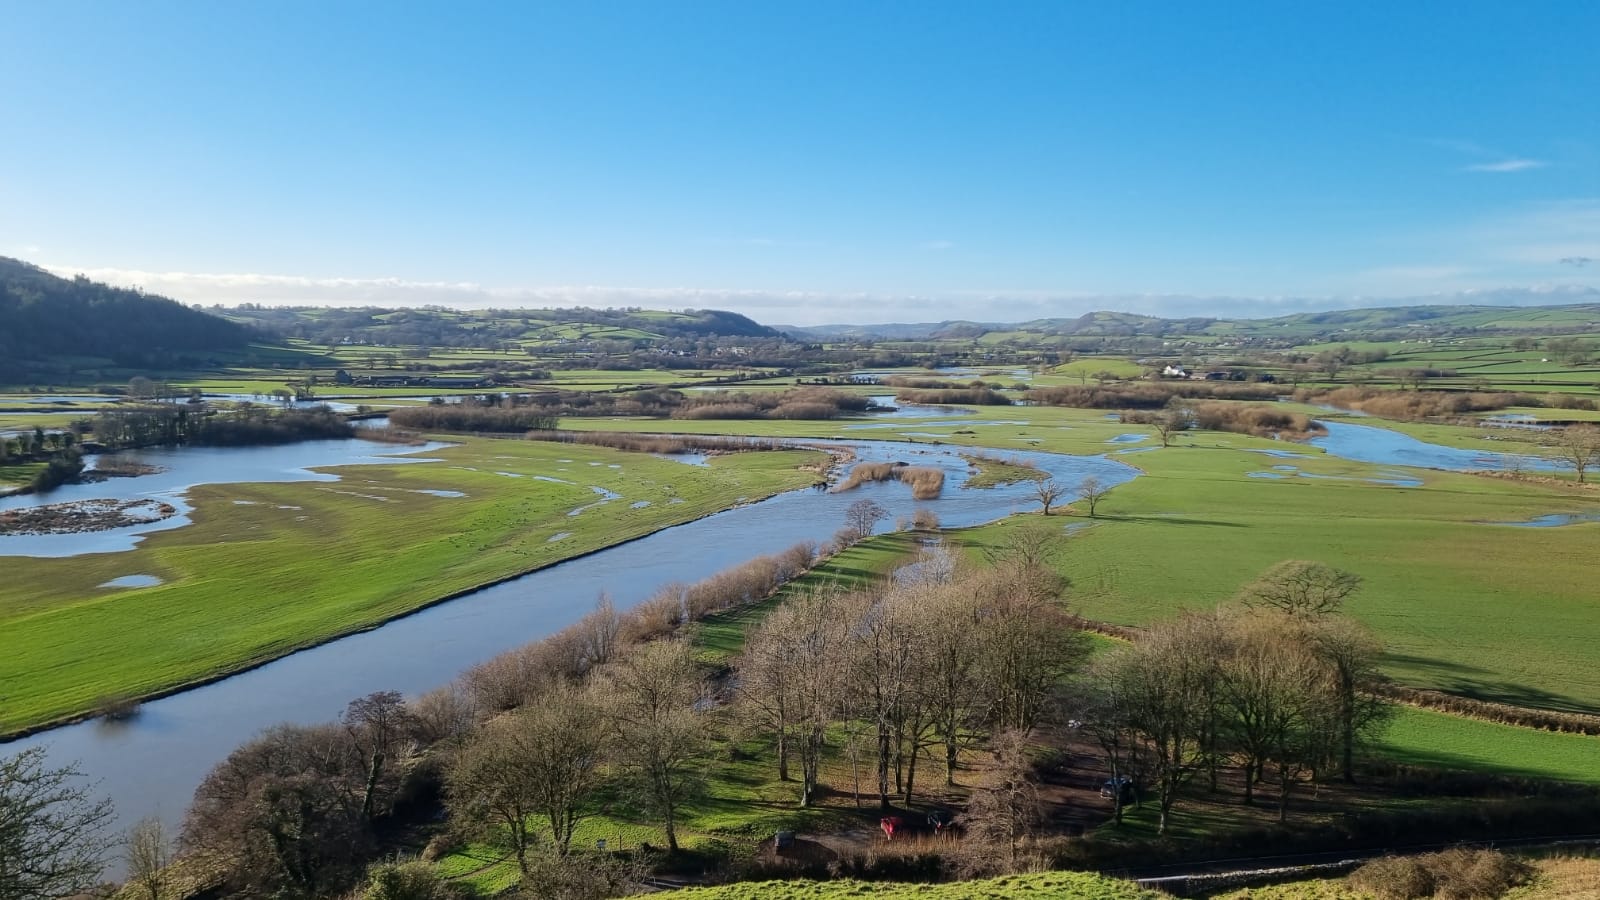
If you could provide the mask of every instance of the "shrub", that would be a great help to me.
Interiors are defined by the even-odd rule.
[[[1080,386],[1065,386],[1035,389],[1027,393],[1027,399],[1043,405],[1098,409],[1160,409],[1166,407],[1172,398],[1228,400],[1276,400],[1280,391],[1275,385],[1198,382],[1179,382],[1175,383],[1152,383],[1098,387]]]
[[[907,466],[895,470],[897,479],[910,487],[914,498],[920,500],[937,499],[942,492],[945,476],[941,469],[929,467]]]
[[[1348,877],[1352,885],[1382,900],[1415,900],[1432,897],[1442,900],[1489,900],[1500,897],[1512,888],[1527,881],[1531,870],[1525,862],[1495,850],[1462,848],[1458,847],[1434,853],[1403,857],[1390,856],[1370,861]]]
[[[995,390],[985,387],[962,388],[948,388],[936,390],[920,389],[903,389],[897,392],[896,401],[902,403],[944,405],[962,404],[981,405],[1012,405],[1011,399]]]
[[[454,900],[465,897],[465,893],[445,880],[435,867],[424,862],[414,861],[384,863],[373,866],[369,871],[369,882],[361,900]]]
[[[1433,896],[1435,883],[1432,873],[1419,857],[1405,857],[1389,856],[1374,860],[1363,865],[1349,877],[1351,884],[1358,889],[1371,893],[1380,900],[1416,900]]]

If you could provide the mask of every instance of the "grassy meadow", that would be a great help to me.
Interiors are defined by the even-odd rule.
[[[602,430],[762,434],[771,436],[928,441],[1004,450],[1034,449],[1083,454],[1109,453],[1145,474],[1109,492],[1092,526],[1075,534],[1061,565],[1074,584],[1069,603],[1087,617],[1137,625],[1185,608],[1203,608],[1226,600],[1274,562],[1305,557],[1352,570],[1367,580],[1349,611],[1376,629],[1389,645],[1388,672],[1404,683],[1517,704],[1578,711],[1600,710],[1600,675],[1590,638],[1600,607],[1588,573],[1600,524],[1530,529],[1494,524],[1592,508],[1594,497],[1567,488],[1420,469],[1403,470],[1341,460],[1310,447],[1216,432],[1185,433],[1162,449],[1150,427],[1121,424],[1096,411],[1012,406],[945,418],[808,422],[662,421],[630,419],[565,420],[563,427]],[[977,549],[999,538],[1009,523],[969,531],[960,539]],[[1398,473],[1422,481],[1420,488],[1388,485]],[[1112,443],[1123,434],[1147,434],[1143,442]],[[1260,451],[1303,453],[1305,458],[1275,458]],[[1272,468],[1292,464],[1293,474]]]
[[[810,484],[816,475],[795,468],[821,459],[814,451],[750,453],[715,458],[704,468],[642,454],[536,442],[471,438],[434,454],[442,463],[347,467],[338,482],[207,485],[191,490],[192,525],[151,534],[134,550],[61,559],[8,558],[0,588],[0,684],[7,685],[0,709],[0,734],[84,714],[109,697],[147,695],[229,672],[404,614],[441,597],[710,514],[740,501]],[[107,589],[97,585],[130,572],[155,575],[166,582],[151,588]],[[567,512],[596,503],[593,485],[620,494],[622,499],[573,517]],[[460,491],[465,497],[430,496],[427,490]],[[561,484],[534,479],[534,474],[576,482]]]

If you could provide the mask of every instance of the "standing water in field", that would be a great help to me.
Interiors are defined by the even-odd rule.
[[[1360,462],[1462,471],[1522,469],[1540,471],[1554,471],[1562,468],[1556,461],[1543,457],[1448,447],[1424,442],[1405,434],[1383,428],[1332,421],[1318,421],[1327,431],[1327,435],[1312,438],[1307,443],[1337,457]]]

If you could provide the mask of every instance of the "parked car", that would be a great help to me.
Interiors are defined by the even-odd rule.
[[[1125,804],[1136,801],[1137,790],[1132,778],[1124,775],[1109,779],[1104,782],[1100,790],[1100,797],[1107,799],[1116,799],[1120,796],[1120,801]]]

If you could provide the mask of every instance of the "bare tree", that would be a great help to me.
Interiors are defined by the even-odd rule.
[[[166,884],[166,868],[170,860],[168,842],[160,818],[146,816],[128,830],[124,848],[124,856],[129,882],[149,900],[161,900]]]
[[[1019,843],[1031,834],[1041,820],[1041,808],[1036,776],[1027,755],[1026,737],[1016,732],[1003,732],[994,741],[994,758],[987,785],[973,791],[964,818],[969,833],[981,842],[1002,848],[1009,863],[1015,864]]]
[[[583,667],[585,671],[603,666],[615,658],[620,649],[621,620],[608,593],[601,593],[594,609],[576,624]]]
[[[984,600],[975,628],[982,650],[977,661],[977,681],[985,690],[986,720],[997,731],[1016,731],[1026,735],[1039,725],[1062,678],[1081,667],[1088,657],[1089,644],[1083,633],[1067,622],[1065,614],[1055,603],[1005,585],[975,581],[970,588]]]
[[[477,721],[478,708],[470,691],[458,680],[421,695],[410,705],[418,739],[426,745],[464,737]]]
[[[1312,656],[1297,621],[1285,614],[1231,622],[1225,633],[1218,681],[1226,743],[1238,756],[1244,779],[1244,803],[1253,804],[1254,784],[1261,779],[1266,761],[1278,761],[1281,771],[1294,761],[1283,758],[1297,731],[1305,727],[1320,682],[1318,661]]]
[[[1338,612],[1346,600],[1358,590],[1362,582],[1361,576],[1314,561],[1287,560],[1270,567],[1262,576],[1242,590],[1238,599],[1249,607],[1269,607],[1294,615],[1316,617]]]
[[[889,808],[890,774],[892,767],[894,787],[909,801],[914,790],[916,762],[927,743],[932,723],[918,682],[925,649],[920,618],[913,613],[922,590],[906,589],[886,593],[856,595],[848,630],[843,636],[849,645],[841,644],[853,670],[850,685],[854,712],[873,724],[876,738],[877,787],[881,807]]]
[[[281,725],[269,729],[237,749],[209,773],[195,793],[180,839],[185,848],[206,853],[221,868],[230,887],[245,894],[320,896],[351,885],[370,846],[370,836],[359,808],[366,773],[349,752],[346,733],[336,725],[309,727]]]
[[[1378,666],[1383,650],[1382,645],[1366,626],[1345,617],[1326,617],[1315,623],[1309,636],[1313,653],[1330,669],[1336,706],[1337,746],[1341,776],[1347,782],[1354,780],[1354,757],[1356,748],[1378,730],[1392,712],[1391,705],[1383,701],[1373,689],[1383,678]]]
[[[1085,504],[1090,518],[1095,518],[1098,504],[1110,488],[1106,483],[1096,476],[1087,476],[1079,482],[1077,490],[1078,496]]]
[[[812,804],[818,789],[821,759],[826,748],[828,728],[839,718],[849,677],[849,618],[843,595],[831,588],[804,593],[786,605],[787,615],[774,625],[783,629],[789,645],[793,677],[795,748],[801,767],[800,806]]]
[[[1031,520],[1007,530],[999,544],[984,551],[991,565],[991,573],[986,577],[1007,585],[1013,593],[1020,593],[1036,601],[1057,600],[1068,588],[1068,583],[1055,566],[1065,545],[1065,537],[1060,529],[1041,521]]]
[[[504,716],[487,722],[453,759],[446,774],[446,804],[453,822],[479,836],[505,843],[513,853],[524,876],[530,871],[529,853],[536,840],[534,818],[539,812],[539,798],[532,769],[536,766],[536,754],[523,737],[522,723],[514,716]]]
[[[875,526],[878,522],[889,518],[889,512],[881,505],[871,499],[859,499],[849,505],[845,513],[845,526],[861,538],[871,535]]]
[[[1143,640],[1105,655],[1097,664],[1097,682],[1115,693],[1129,732],[1145,745],[1145,756],[1159,806],[1158,833],[1164,834],[1180,789],[1198,772],[1206,768],[1211,758],[1216,714],[1215,701],[1219,662],[1219,628],[1212,617],[1190,615],[1150,628]]]
[[[982,604],[965,585],[957,584],[928,592],[914,606],[923,643],[919,666],[919,687],[944,753],[945,785],[953,785],[960,752],[979,736],[987,692],[981,680],[983,647],[978,625],[983,619]]]
[[[1174,396],[1163,409],[1150,417],[1150,422],[1155,428],[1161,441],[1162,447],[1168,447],[1176,434],[1190,429],[1194,423],[1194,413],[1190,406],[1179,397]]]
[[[1041,479],[1034,482],[1034,496],[1042,504],[1042,515],[1049,516],[1051,507],[1067,492],[1054,478]]]
[[[15,900],[65,897],[85,891],[96,883],[102,871],[102,836],[113,815],[110,801],[92,797],[80,771],[72,767],[51,768],[43,748],[34,747],[0,760],[0,899]]]
[[[637,781],[641,794],[661,818],[669,851],[678,851],[676,824],[680,808],[697,793],[701,783],[700,765],[706,748],[705,731],[697,710],[705,687],[689,647],[680,641],[660,640],[650,642],[621,657],[603,671],[607,713],[617,762]]]
[[[1131,792],[1137,802],[1142,802],[1142,793],[1138,787],[1144,774],[1144,745],[1133,722],[1133,713],[1118,677],[1122,672],[1117,666],[1097,665],[1079,682],[1077,692],[1068,701],[1074,716],[1067,724],[1086,734],[1099,745],[1106,759],[1113,804],[1113,817],[1116,824],[1122,825],[1126,796]]]
[[[779,781],[790,781],[790,741],[799,702],[796,692],[793,655],[795,650],[790,633],[790,614],[788,606],[780,606],[769,614],[749,636],[735,667],[735,682],[740,700],[740,711],[758,727],[772,734],[776,750]]]
[[[406,706],[400,693],[393,691],[379,691],[351,702],[342,715],[341,720],[354,750],[360,758],[366,774],[362,791],[361,816],[370,822],[379,814],[375,804],[381,792],[386,800],[392,800],[393,790],[398,781],[389,762],[402,751],[416,728],[416,721]]]
[[[533,803],[549,822],[556,851],[563,856],[567,853],[578,823],[585,815],[601,780],[601,767],[606,739],[602,709],[589,692],[564,684],[516,715],[528,767],[526,774],[531,783]]]
[[[1569,425],[1555,431],[1548,444],[1557,452],[1559,463],[1575,471],[1577,483],[1585,483],[1586,473],[1590,468],[1600,463],[1600,429],[1592,425]]]

